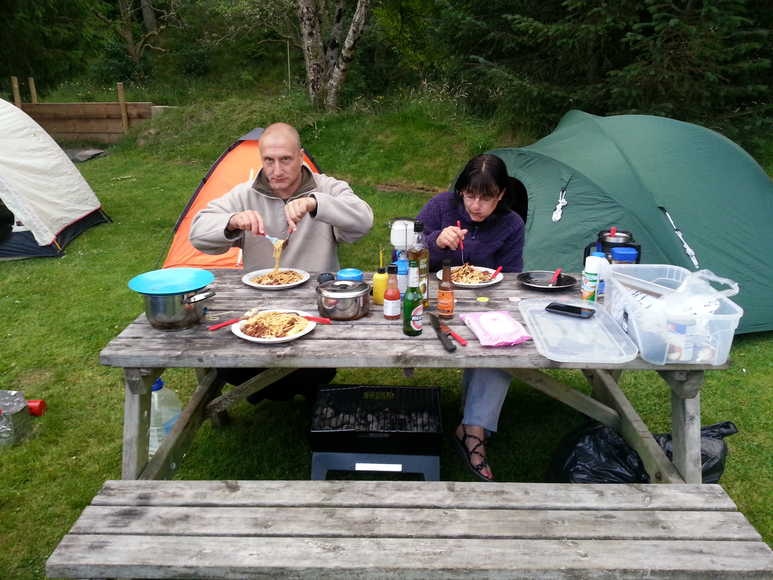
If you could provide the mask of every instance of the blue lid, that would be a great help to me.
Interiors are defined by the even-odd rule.
[[[338,271],[335,277],[339,280],[348,280],[363,281],[363,273],[361,270],[354,268],[346,268]]]
[[[635,261],[638,256],[638,249],[631,247],[613,247],[611,250],[611,255],[613,260],[626,261]]]
[[[591,253],[592,256],[601,257],[606,259],[606,255],[604,252],[598,251],[596,251]]]
[[[397,260],[398,274],[408,274],[409,266],[409,261],[404,259],[399,259],[401,260]]]
[[[164,387],[164,383],[162,379],[163,378],[158,377],[152,385],[151,388],[152,391],[157,391],[163,388]]]
[[[214,280],[214,275],[206,270],[195,268],[170,268],[151,271],[134,277],[128,283],[129,288],[139,293],[158,295],[176,294],[194,291],[202,288]]]

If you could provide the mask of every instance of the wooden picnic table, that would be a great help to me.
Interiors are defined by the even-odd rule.
[[[319,325],[310,333],[295,341],[273,344],[257,344],[240,339],[227,328],[210,332],[206,326],[239,316],[251,308],[294,308],[317,315],[315,272],[307,283],[285,290],[259,290],[242,283],[240,271],[217,270],[211,287],[217,295],[208,301],[207,321],[193,328],[171,333],[154,329],[142,313],[100,352],[101,364],[124,368],[125,394],[122,479],[157,479],[169,476],[181,460],[198,427],[208,418],[219,423],[231,404],[263,388],[297,368],[345,367],[390,368],[461,368],[492,367],[505,369],[520,381],[617,430],[639,454],[653,483],[701,483],[700,432],[700,395],[705,369],[726,368],[675,364],[656,366],[638,358],[622,364],[560,363],[541,356],[531,341],[512,347],[484,348],[457,316],[448,324],[469,343],[450,354],[443,349],[425,314],[425,330],[418,338],[403,335],[401,320],[385,320],[379,306],[374,306],[366,317],[353,321],[335,321],[330,325]],[[656,370],[670,387],[673,443],[673,464],[666,456],[617,383],[622,371]],[[148,436],[151,384],[166,368],[196,368],[198,386],[173,429],[152,459],[148,461]],[[502,282],[481,289],[456,289],[456,313],[486,310],[506,310],[522,322],[517,300],[549,296],[543,292],[527,289],[516,280],[516,274],[505,274]],[[215,367],[259,367],[268,369],[246,383],[224,392],[215,379]],[[591,397],[554,379],[545,369],[581,369],[593,387]],[[552,292],[549,297],[559,299],[578,296],[576,290]],[[430,295],[434,297],[437,280],[431,275]]]

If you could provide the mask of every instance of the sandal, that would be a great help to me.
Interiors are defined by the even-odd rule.
[[[466,427],[462,424],[463,437],[459,437],[454,433],[453,438],[456,444],[457,449],[471,472],[480,480],[489,482],[494,480],[493,473],[491,477],[488,477],[482,473],[483,470],[490,467],[487,462],[484,455],[477,450],[484,445],[485,441],[474,435],[467,433]],[[477,464],[473,464],[472,459],[472,455],[476,455],[484,460]],[[467,449],[466,440],[471,439],[476,443],[471,449]]]

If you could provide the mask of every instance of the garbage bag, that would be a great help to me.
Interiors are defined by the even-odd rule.
[[[593,422],[583,426],[566,436],[559,445],[558,451],[554,455],[547,478],[549,482],[564,483],[649,483],[649,478],[639,456],[615,430],[598,423]]]
[[[599,423],[593,422],[581,427],[564,438],[553,457],[547,476],[547,481],[561,483],[649,483],[650,479],[639,456],[616,431]],[[702,477],[703,483],[717,483],[724,470],[728,451],[724,438],[737,432],[737,428],[730,420],[701,428],[701,443]],[[672,434],[653,435],[668,457],[672,458]]]
[[[721,476],[724,471],[728,449],[724,437],[738,432],[736,425],[730,421],[726,421],[701,428],[701,448],[702,480],[704,484],[719,482]],[[662,434],[653,436],[669,458],[672,459],[672,434]]]

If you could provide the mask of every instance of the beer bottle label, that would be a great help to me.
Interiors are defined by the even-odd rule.
[[[410,324],[411,328],[417,331],[421,331],[423,326],[423,305],[420,301],[419,304],[412,310],[411,315]]]

